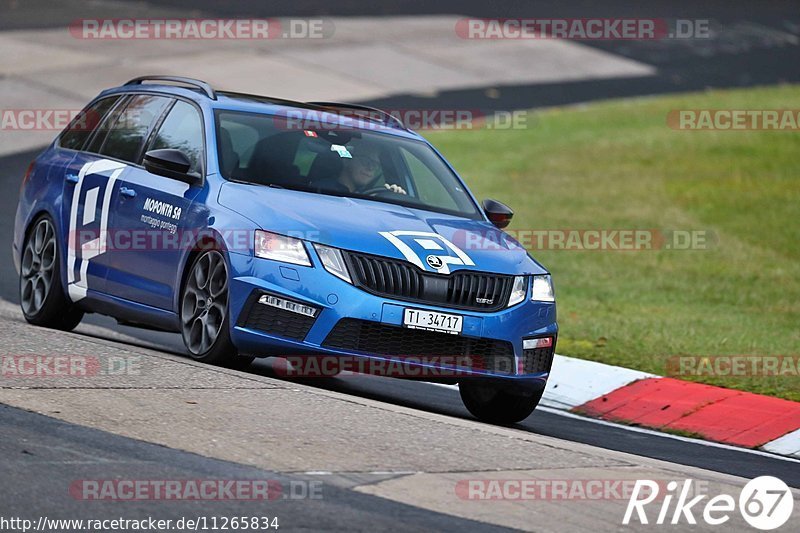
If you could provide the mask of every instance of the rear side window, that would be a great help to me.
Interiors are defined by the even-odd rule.
[[[198,173],[202,170],[203,142],[203,123],[199,113],[193,105],[179,100],[172,108],[156,134],[148,150],[165,149],[177,149],[184,153],[192,163],[189,173]]]
[[[154,123],[161,115],[165,107],[169,102],[169,98],[150,95],[137,95],[132,98],[127,106],[112,124],[99,153],[117,159],[134,163],[138,163],[140,151]]]
[[[77,150],[81,150],[89,137],[95,131],[102,120],[109,111],[119,99],[119,95],[99,100],[81,111],[62,133],[58,140],[58,145],[63,148]]]

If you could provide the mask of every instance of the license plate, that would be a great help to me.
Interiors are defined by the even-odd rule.
[[[463,320],[462,316],[442,313],[424,310],[412,309],[404,309],[403,326],[410,328],[444,332],[452,334],[460,334],[462,330],[462,326]]]

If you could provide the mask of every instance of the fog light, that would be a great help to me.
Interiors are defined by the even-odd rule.
[[[262,304],[310,317],[315,317],[318,311],[316,308],[297,302],[281,298],[271,295],[263,295],[259,298],[258,303]]]
[[[553,337],[542,337],[544,338],[524,339],[523,342],[523,349],[527,350],[532,349],[544,348],[548,348],[553,346]]]

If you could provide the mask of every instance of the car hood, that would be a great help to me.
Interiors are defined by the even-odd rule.
[[[543,274],[547,271],[529,256],[524,248],[509,235],[483,220],[474,220],[382,202],[228,182],[222,186],[219,197],[220,204],[243,215],[265,230],[343,249],[409,261],[427,271],[445,274],[464,269],[505,274]]]

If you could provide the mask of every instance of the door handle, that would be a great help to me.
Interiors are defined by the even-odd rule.
[[[66,174],[65,179],[66,182],[70,183],[77,184],[79,180],[79,176],[77,174],[73,174],[69,173],[70,174]]]
[[[132,198],[136,196],[136,191],[133,189],[122,186],[119,190],[121,196],[125,197]]]

